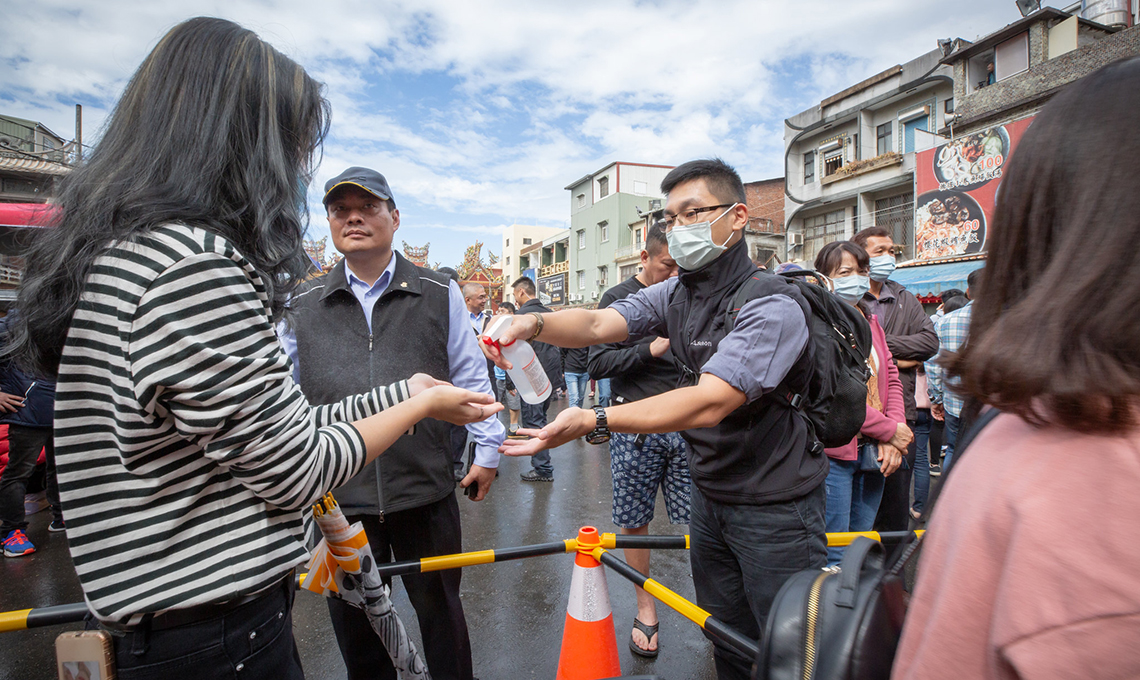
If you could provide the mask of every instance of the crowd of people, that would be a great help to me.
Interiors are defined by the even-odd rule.
[[[639,273],[606,291],[597,309],[549,310],[528,277],[512,282],[511,326],[493,343],[484,336],[490,321],[486,289],[413,264],[391,248],[401,218],[388,178],[371,168],[349,167],[324,185],[323,204],[340,264],[311,279],[300,247],[305,223],[297,202],[329,123],[320,84],[253,33],[225,20],[199,18],[172,28],[131,79],[91,157],[60,185],[61,222],[32,248],[17,313],[0,322],[6,348],[0,407],[9,426],[10,460],[0,479],[5,555],[35,551],[24,533],[23,494],[41,448],[46,452],[52,528],[64,531],[95,626],[111,633],[117,669],[132,678],[304,677],[291,631],[292,575],[309,550],[302,512],[332,489],[349,522],[362,522],[377,562],[463,552],[456,484],[481,502],[496,482],[500,454],[532,457],[522,482],[552,482],[551,449],[580,438],[609,447],[613,485],[612,522],[625,534],[647,534],[660,491],[670,523],[688,524],[696,604],[741,635],[760,639],[773,600],[788,577],[802,570],[837,569],[842,550],[827,547],[826,532],[909,529],[931,520],[894,675],[901,678],[1125,676],[1139,671],[1140,582],[1129,567],[1140,557],[1131,526],[1140,471],[1140,328],[1128,276],[1140,272],[1140,195],[1114,174],[1140,145],[1129,126],[1140,98],[1140,60],[1121,61],[1071,86],[1045,107],[1005,171],[986,267],[970,274],[965,292],[947,291],[933,316],[893,277],[898,249],[890,231],[874,226],[821,248],[812,263],[817,281],[867,323],[870,338],[859,434],[842,445],[824,447],[803,404],[817,370],[810,304],[790,278],[756,268],[743,237],[750,215],[740,176],[720,159],[684,162],[665,177],[663,219],[648,230]],[[471,640],[460,596],[461,569],[404,576],[432,677],[472,679]],[[330,621],[351,679],[397,676],[363,611],[329,598]],[[521,400],[500,346],[528,341],[552,384],[566,387],[569,404],[548,420],[553,394],[537,405]],[[628,643],[632,653],[654,658],[660,645],[655,601],[640,588]],[[717,643],[712,652],[720,679],[750,678],[754,660]],[[1002,410],[979,435],[970,430],[982,407]],[[628,563],[649,574],[649,550],[626,550]],[[597,379],[597,404],[584,409],[588,380]],[[1065,132],[1092,119],[1079,138]]]

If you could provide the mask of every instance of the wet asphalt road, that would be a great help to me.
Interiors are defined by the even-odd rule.
[[[555,678],[573,561],[567,554],[466,568],[463,575],[462,596],[472,641],[475,676],[484,680],[519,678]],[[475,504],[460,496],[464,550],[512,547],[574,537],[580,525],[594,525],[602,532],[616,531],[610,520],[612,491],[607,444],[596,448],[580,440],[554,450],[555,483],[521,483],[519,474],[530,469],[528,460],[503,457],[499,477],[486,500]],[[610,572],[608,580],[622,670],[626,675],[651,674],[670,680],[715,678],[710,644],[694,624],[659,604],[661,653],[655,661],[642,660],[628,651],[627,642],[636,608],[633,586]],[[29,557],[0,560],[0,611],[77,602],[82,599],[63,535],[48,533],[49,511],[31,516],[28,535],[39,550]],[[347,677],[321,597],[301,591],[294,607],[294,632],[308,679],[335,680]],[[0,634],[0,680],[50,680],[55,678],[53,643],[60,631],[80,629],[82,624]],[[690,600],[694,598],[689,562],[686,551],[654,551],[651,575]],[[393,598],[402,619],[418,643],[418,626],[411,606],[397,578]],[[660,494],[651,534],[685,534],[688,527],[669,525]],[[566,403],[564,399],[553,403],[550,418]]]

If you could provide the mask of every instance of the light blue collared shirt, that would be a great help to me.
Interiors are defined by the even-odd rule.
[[[485,312],[481,310],[478,314],[472,313],[468,310],[470,325],[476,334],[482,334],[484,320],[486,317]]]
[[[476,337],[471,331],[471,316],[459,287],[454,281],[449,281],[449,329],[447,349],[450,370],[449,381],[456,386],[473,391],[494,395],[487,369],[487,361],[478,346]],[[500,456],[498,449],[506,437],[506,430],[497,417],[493,416],[482,421],[465,426],[474,437],[476,444],[475,464],[487,468],[497,468]],[[370,286],[355,276],[345,261],[345,272],[350,289],[360,304],[371,332],[373,308],[392,280],[398,255],[394,251],[389,264],[375,283]],[[293,362],[295,382],[300,382],[300,369],[295,335],[283,323],[278,326],[279,339],[283,349]],[[424,283],[443,285],[431,279],[423,279]]]

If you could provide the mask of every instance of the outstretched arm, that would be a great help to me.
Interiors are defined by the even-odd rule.
[[[747,399],[746,394],[711,373],[704,373],[696,386],[677,389],[646,399],[605,409],[610,432],[649,434],[673,432],[714,426],[731,412],[745,403]],[[595,428],[596,416],[592,409],[569,408],[562,411],[554,421],[541,430],[520,429],[519,433],[532,437],[528,440],[506,440],[500,450],[503,454],[517,456],[532,455],[543,449],[556,447],[587,434]]]

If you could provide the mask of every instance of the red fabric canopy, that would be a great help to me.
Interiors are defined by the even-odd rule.
[[[47,227],[54,226],[59,216],[59,211],[57,207],[48,204],[26,203],[0,203],[0,226],[7,227]]]

